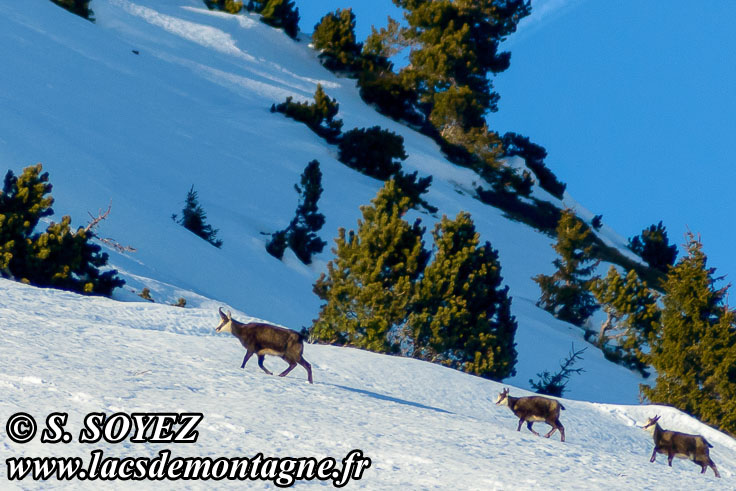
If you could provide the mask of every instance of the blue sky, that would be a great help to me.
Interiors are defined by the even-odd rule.
[[[489,116],[490,126],[500,132],[517,131],[548,149],[547,165],[568,185],[568,191],[593,213],[604,215],[602,220],[627,238],[641,232],[643,228],[662,220],[672,243],[683,245],[687,229],[701,236],[710,265],[732,282],[736,276],[736,261],[732,245],[736,238],[732,218],[736,209],[736,197],[732,191],[736,178],[736,39],[732,22],[736,17],[736,1],[718,0],[707,2],[619,0],[612,2],[593,0],[532,0],[533,13],[504,44],[512,54],[510,70],[496,77],[494,84],[501,96],[499,112]],[[384,25],[387,14],[400,18],[401,12],[388,0],[296,0],[302,16],[301,29],[308,33],[323,14],[337,8],[352,7],[357,17],[357,31],[361,41],[369,33],[371,24]]]

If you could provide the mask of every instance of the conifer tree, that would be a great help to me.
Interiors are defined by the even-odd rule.
[[[277,105],[272,105],[271,112],[280,112],[298,121],[305,123],[313,131],[324,138],[330,143],[334,143],[340,134],[343,123],[342,120],[334,119],[339,110],[339,105],[336,100],[329,98],[322,88],[321,84],[318,84],[315,93],[313,103],[305,102],[294,102],[291,96],[287,97],[286,101]]]
[[[299,9],[295,7],[294,0],[268,0],[259,11],[262,17],[261,20],[265,23],[273,27],[279,28],[283,28],[285,33],[293,39],[296,39],[298,33]]]
[[[402,71],[402,75],[412,80],[422,96],[422,101],[431,109],[442,98],[446,99],[443,104],[466,103],[465,98],[449,100],[442,94],[449,90],[472,93],[474,115],[496,110],[498,95],[493,92],[489,75],[499,73],[507,69],[510,63],[510,54],[499,50],[501,41],[515,31],[520,20],[531,13],[530,1],[526,0],[393,0],[396,5],[406,10],[405,18],[409,26],[402,31],[402,38],[413,47],[409,57],[411,63]]]
[[[401,169],[400,161],[405,160],[407,156],[404,150],[403,137],[378,126],[368,128],[355,128],[345,133],[339,143],[339,160],[350,167],[368,176],[383,180],[387,180]]]
[[[429,254],[424,248],[422,238],[424,231],[418,220],[412,226],[401,217],[410,209],[409,199],[399,193],[393,181],[388,181],[369,205],[361,207],[362,219],[358,221],[357,231],[340,228],[336,239],[335,258],[327,264],[327,274],[322,274],[315,284],[314,291],[324,302],[312,328],[314,338],[327,343],[356,346],[379,352],[397,352],[406,336],[406,317],[412,296],[414,283],[425,267]]]
[[[552,263],[557,267],[557,271],[550,276],[541,274],[533,278],[539,285],[542,293],[537,305],[545,309],[559,319],[580,326],[599,308],[589,289],[592,273],[597,265],[592,256],[592,242],[591,231],[582,221],[577,218],[572,210],[566,208],[562,213],[556,229],[557,235],[557,242],[554,247],[559,257]]]
[[[89,7],[90,0],[52,0],[52,2],[73,13],[93,22],[94,22],[93,11]]]
[[[659,295],[648,288],[645,282],[632,270],[624,277],[617,272],[614,266],[611,266],[605,278],[595,279],[591,284],[591,290],[607,316],[599,332],[598,345],[605,350],[610,340],[615,343],[613,347],[616,353],[621,352],[620,357],[629,367],[639,369],[644,375],[648,359],[647,355],[651,341],[659,325],[661,314],[657,304]]]
[[[286,229],[272,234],[272,238],[266,246],[268,252],[280,260],[287,246],[292,249],[298,258],[305,264],[310,264],[313,255],[321,252],[326,244],[316,233],[321,229],[325,221],[324,215],[318,212],[317,203],[323,190],[321,183],[322,174],[317,160],[313,160],[307,166],[300,179],[300,185],[294,186],[300,197],[295,216]]]
[[[409,322],[414,343],[414,357],[441,363],[477,375],[498,380],[515,375],[516,352],[514,338],[517,325],[510,308],[511,302],[507,287],[502,287],[501,269],[497,254],[488,241],[482,246],[469,213],[461,212],[453,221],[444,216],[433,232],[436,251],[416,289]]]
[[[652,225],[646,229],[644,229],[640,235],[629,239],[629,248],[647,262],[652,267],[667,272],[668,267],[674,264],[677,257],[677,248],[675,244],[670,245],[667,235],[666,229],[661,220],[657,225]]]
[[[54,201],[50,193],[52,189],[47,172],[41,173],[43,165],[39,164],[25,168],[20,176],[16,177],[12,170],[8,170],[4,180],[3,191],[0,195],[0,270],[3,276],[11,278],[15,275],[11,272],[22,269],[24,258],[28,256],[27,243],[40,219],[53,214],[51,207]]]
[[[339,9],[333,13],[329,13],[323,17],[315,27],[312,37],[314,47],[322,52],[320,57],[327,68],[333,70],[343,70],[357,68],[360,61],[361,45],[356,42],[355,29],[355,16],[350,8],[343,10]]]
[[[199,203],[197,194],[193,185],[187,194],[185,205],[182,211],[181,218],[177,219],[176,215],[171,216],[175,221],[192,232],[218,248],[222,246],[223,242],[216,237],[219,230],[215,229],[209,224],[206,223],[206,213]]]
[[[107,266],[108,254],[100,253],[101,247],[89,241],[94,235],[89,229],[79,228],[74,233],[71,229],[71,218],[65,215],[59,223],[52,222],[44,232],[34,232],[40,219],[53,214],[51,190],[48,173],[42,173],[41,163],[24,169],[17,178],[11,170],[6,175],[0,199],[0,274],[4,277],[11,278],[38,286],[59,288],[89,294],[110,295],[114,288],[124,285],[124,281],[117,277],[117,271],[110,270],[101,273],[99,269]]]
[[[716,284],[719,279],[714,276],[715,270],[707,266],[707,258],[703,251],[701,242],[692,235],[688,233],[687,255],[669,270],[664,286],[662,321],[652,343],[651,363],[657,372],[656,385],[652,387],[643,385],[641,389],[646,398],[654,403],[671,405],[727,432],[736,435],[736,316],[725,302],[728,286],[717,289]]]

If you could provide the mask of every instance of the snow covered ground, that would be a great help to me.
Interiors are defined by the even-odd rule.
[[[243,371],[239,368],[244,350],[230,334],[214,335],[219,316],[212,309],[185,309],[148,303],[120,302],[34,288],[0,279],[0,316],[3,320],[0,421],[21,410],[33,415],[41,427],[48,412],[68,412],[67,430],[75,436],[70,444],[13,443],[0,431],[2,457],[77,456],[89,460],[90,451],[101,448],[107,457],[153,457],[166,447],[176,456],[250,456],[333,457],[339,460],[356,448],[373,461],[361,480],[349,483],[348,488],[392,489],[730,489],[736,484],[736,441],[671,408],[615,405],[563,400],[566,410],[559,416],[567,432],[565,444],[556,435],[547,440],[516,429],[517,420],[508,408],[492,404],[504,385],[424,362],[338,347],[306,345],[305,357],[313,366],[315,384],[309,385],[300,366],[283,379],[262,373],[253,359]],[[202,412],[197,443],[164,444],[122,443],[81,444],[76,441],[84,416],[90,412]],[[651,465],[652,437],[637,426],[655,414],[662,414],[662,427],[703,434],[715,447],[710,452],[723,477],[717,480],[710,471],[703,477],[694,463],[677,459],[669,469],[663,456]],[[232,482],[187,482],[185,487],[230,487]],[[269,356],[265,365],[275,371],[285,368],[283,361]],[[99,488],[100,482],[73,482],[69,487]],[[38,483],[21,481],[23,487],[54,487],[56,482]],[[9,488],[2,465],[3,490]],[[511,395],[528,394],[512,387]],[[125,489],[135,484],[116,482]],[[548,427],[537,422],[538,431]],[[259,489],[264,483],[249,483]],[[319,485],[319,480],[302,484]]]
[[[318,82],[338,101],[345,128],[379,125],[405,137],[407,170],[435,176],[427,199],[441,210],[438,216],[417,213],[429,231],[440,216],[470,211],[480,234],[497,248],[519,326],[517,375],[506,382],[522,389],[543,369],[555,369],[572,347],[585,347],[580,330],[555,319],[534,305],[540,293],[531,276],[553,271],[551,239],[471,198],[477,175],[448,163],[432,141],[377,113],[360,101],[353,80],[338,78],[320,66],[304,35],[298,44],[250,15],[235,16],[207,11],[200,0],[93,0],[94,25],[42,0],[30,2],[0,2],[0,166],[17,171],[40,160],[52,178],[56,217],[69,213],[78,226],[112,202],[111,218],[103,222],[99,233],[136,248],[135,254],[108,253],[128,284],[115,293],[115,301],[33,288],[0,279],[0,323],[5,337],[0,345],[0,423],[20,410],[41,418],[53,411],[67,411],[75,435],[86,412],[144,411],[203,412],[200,441],[173,447],[178,456],[203,455],[343,456],[356,447],[374,461],[363,480],[350,484],[375,489],[396,487],[481,489],[532,488],[685,488],[731,484],[736,463],[735,442],[672,409],[613,405],[638,403],[639,376],[607,361],[593,346],[584,353],[583,373],[572,378],[562,418],[569,436],[566,444],[517,432],[511,411],[491,404],[502,385],[430,364],[347,349],[308,345],[304,354],[314,367],[315,384],[310,387],[300,366],[284,379],[265,376],[254,363],[239,371],[243,348],[230,335],[216,335],[217,306],[229,306],[240,320],[253,316],[296,329],[310,325],[320,306],[311,286],[331,256],[329,249],[338,227],[355,228],[360,206],[372,198],[382,184],[338,163],[335,150],[304,126],[267,109],[287,96],[310,99]],[[297,197],[292,189],[308,161],[320,160],[325,192],[318,206],[328,219],[321,235],[330,244],[311,266],[304,266],[289,252],[282,263],[265,253],[266,234],[284,227],[294,214]],[[718,482],[689,462],[649,464],[651,437],[634,426],[655,413],[663,414],[663,427],[704,434],[715,447],[711,453],[724,478]],[[173,222],[192,183],[224,245],[218,250]],[[86,456],[96,444],[13,444],[0,426],[2,456]],[[127,443],[98,445],[111,455],[154,456],[164,445]],[[135,294],[147,286],[157,303],[140,302]],[[604,226],[605,240],[620,247],[625,241]],[[182,296],[187,302],[186,310],[167,306]],[[590,216],[568,194],[563,202]],[[275,372],[282,362],[268,359]],[[536,197],[553,199],[537,188]]]

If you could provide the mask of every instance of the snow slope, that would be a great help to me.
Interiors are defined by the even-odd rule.
[[[112,201],[112,213],[99,232],[138,249],[130,255],[107,251],[128,283],[112,300],[84,297],[0,280],[0,318],[4,336],[0,348],[0,422],[22,410],[41,420],[51,411],[67,412],[75,435],[86,412],[145,411],[203,412],[200,441],[173,447],[175,455],[250,456],[257,454],[340,458],[356,447],[374,462],[355,487],[497,489],[514,487],[579,489],[635,487],[641,489],[733,487],[736,442],[673,409],[609,404],[636,404],[640,377],[607,361],[592,347],[583,355],[585,372],[571,379],[563,416],[569,441],[539,439],[527,432],[515,432],[516,421],[508,409],[491,405],[502,385],[428,363],[347,349],[308,344],[304,355],[313,365],[316,384],[306,385],[304,371],[298,367],[285,379],[265,376],[252,361],[245,371],[237,369],[244,351],[232,336],[214,334],[217,306],[228,305],[238,319],[261,318],[297,329],[310,324],[320,308],[311,286],[332,255],[328,249],[308,268],[288,252],[283,263],[265,253],[266,235],[288,224],[297,203],[293,185],[310,159],[319,159],[324,177],[320,209],[328,219],[321,236],[330,243],[339,227],[355,228],[360,206],[372,198],[382,183],[349,170],[335,159],[336,151],[300,124],[267,110],[288,95],[310,99],[318,82],[338,101],[345,128],[380,125],[404,136],[408,156],[405,169],[435,176],[427,199],[449,217],[469,210],[483,239],[497,247],[519,325],[517,375],[507,383],[522,388],[543,369],[554,369],[572,346],[585,346],[580,330],[555,319],[535,306],[539,293],[532,276],[553,271],[551,239],[471,198],[476,175],[445,161],[434,142],[374,112],[360,101],[353,80],[338,78],[320,66],[304,38],[299,44],[249,15],[234,16],[206,11],[200,0],[94,0],[95,25],[44,1],[0,3],[0,164],[17,171],[40,160],[51,174],[57,215],[70,214],[77,225]],[[719,481],[687,462],[649,464],[651,437],[634,426],[657,412],[664,426],[705,435],[715,446],[711,454],[724,477]],[[124,443],[113,445],[12,443],[0,426],[2,456],[86,456],[94,447],[116,456],[154,456],[164,445]],[[192,184],[225,245],[218,250],[172,222]],[[157,304],[141,302],[135,293],[148,286]],[[607,242],[622,246],[623,238],[604,228]],[[415,213],[430,230],[438,217]],[[170,307],[180,296],[187,300],[187,309]],[[587,214],[568,194],[563,202]],[[280,360],[267,360],[272,369],[283,368]],[[553,199],[537,188],[534,196]]]
[[[405,169],[435,176],[427,199],[449,217],[469,210],[480,234],[499,251],[503,275],[513,297],[513,311],[519,323],[517,376],[509,381],[524,388],[543,369],[555,369],[574,343],[577,349],[585,344],[579,330],[557,320],[534,305],[540,294],[531,276],[553,272],[551,239],[521,223],[509,221],[499,211],[472,198],[476,174],[446,162],[433,141],[373,111],[360,100],[353,80],[338,78],[320,66],[304,35],[298,44],[250,15],[232,15],[207,11],[200,0],[94,0],[95,25],[44,1],[0,3],[0,44],[3,48],[3,68],[0,72],[0,164],[17,171],[40,160],[50,173],[57,216],[70,213],[74,224],[83,224],[112,202],[112,212],[98,232],[138,251],[124,255],[110,249],[111,261],[128,283],[114,294],[119,300],[138,300],[134,293],[147,286],[158,303],[174,303],[182,296],[189,306],[213,308],[224,303],[252,316],[298,329],[310,325],[319,310],[319,300],[312,292],[312,283],[325,268],[338,227],[355,228],[360,206],[370,201],[382,184],[345,167],[335,159],[337,151],[300,124],[268,110],[289,95],[310,99],[318,82],[339,102],[346,128],[380,125],[404,136],[408,156]],[[321,233],[329,247],[307,268],[288,251],[283,263],[265,253],[266,234],[284,227],[293,216],[297,198],[293,188],[308,161],[316,158],[321,162],[324,192],[319,205],[328,220]],[[594,347],[584,353],[584,372],[569,384],[571,397],[618,403],[636,403],[640,376],[607,362]],[[211,224],[219,230],[225,246],[218,250],[171,221],[193,183]],[[439,216],[420,215],[429,232]],[[606,233],[610,244],[624,243],[611,230]],[[536,188],[536,196],[552,198]],[[564,203],[577,206],[569,195]]]
[[[211,309],[182,309],[147,303],[119,302],[30,287],[0,279],[0,316],[3,320],[0,422],[22,409],[40,421],[52,410],[70,414],[66,429],[75,435],[72,444],[43,445],[36,440],[24,445],[12,443],[0,430],[2,457],[77,456],[87,459],[90,451],[103,448],[106,456],[154,457],[165,447],[178,456],[286,456],[342,457],[355,448],[373,461],[361,480],[349,483],[347,488],[390,489],[732,489],[736,483],[736,441],[671,408],[601,404],[568,400],[560,417],[568,435],[564,444],[557,435],[547,440],[516,429],[517,420],[507,408],[492,404],[503,385],[425,362],[330,346],[306,345],[305,356],[313,365],[315,385],[307,384],[305,371],[298,367],[284,379],[263,374],[253,361],[240,371],[243,349],[230,334],[212,335],[219,318]],[[92,412],[203,412],[197,444],[81,444],[76,441],[85,413]],[[637,426],[655,414],[661,414],[663,427],[704,435],[713,446],[711,454],[723,477],[717,480],[710,469],[704,477],[693,463],[677,459],[669,469],[663,456],[651,465],[652,437]],[[233,482],[179,482],[191,488],[232,487]],[[112,483],[74,481],[68,487],[98,488]],[[268,357],[266,365],[276,372],[286,366],[282,361]],[[4,464],[0,469],[2,489],[13,488],[17,481],[7,483]],[[24,488],[46,488],[50,483],[22,482]],[[126,489],[140,484],[116,482],[114,486]],[[164,482],[153,487],[168,488],[172,484]],[[512,387],[512,395],[527,394]],[[260,489],[263,482],[246,483]],[[316,480],[303,485],[321,485]],[[537,430],[548,428],[537,422]]]

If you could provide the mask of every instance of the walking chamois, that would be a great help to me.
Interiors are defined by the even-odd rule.
[[[261,322],[243,323],[233,320],[230,311],[226,316],[220,307],[219,312],[221,320],[215,332],[229,332],[239,339],[246,351],[241,367],[243,369],[253,354],[257,354],[259,367],[269,375],[274,374],[262,365],[266,354],[280,357],[289,364],[288,368],[278,375],[284,377],[298,364],[306,368],[309,383],[313,383],[311,366],[303,357],[303,339],[300,334],[289,329]]]
[[[672,466],[673,457],[686,458],[701,466],[701,473],[705,473],[708,467],[712,468],[717,478],[721,477],[714,462],[709,458],[709,448],[713,447],[702,435],[693,435],[662,429],[658,423],[660,416],[656,416],[653,418],[649,418],[643,429],[653,434],[654,448],[649,462],[655,462],[657,453],[667,454],[668,458],[668,466]]]
[[[545,422],[553,428],[544,436],[548,439],[555,431],[559,429],[561,437],[561,441],[565,442],[565,430],[559,419],[560,409],[565,410],[564,406],[556,400],[540,396],[516,397],[509,396],[509,389],[505,388],[498,396],[496,404],[508,406],[511,410],[520,420],[516,431],[520,431],[522,425],[525,421],[529,430],[539,437],[539,433],[532,429],[533,422]]]

